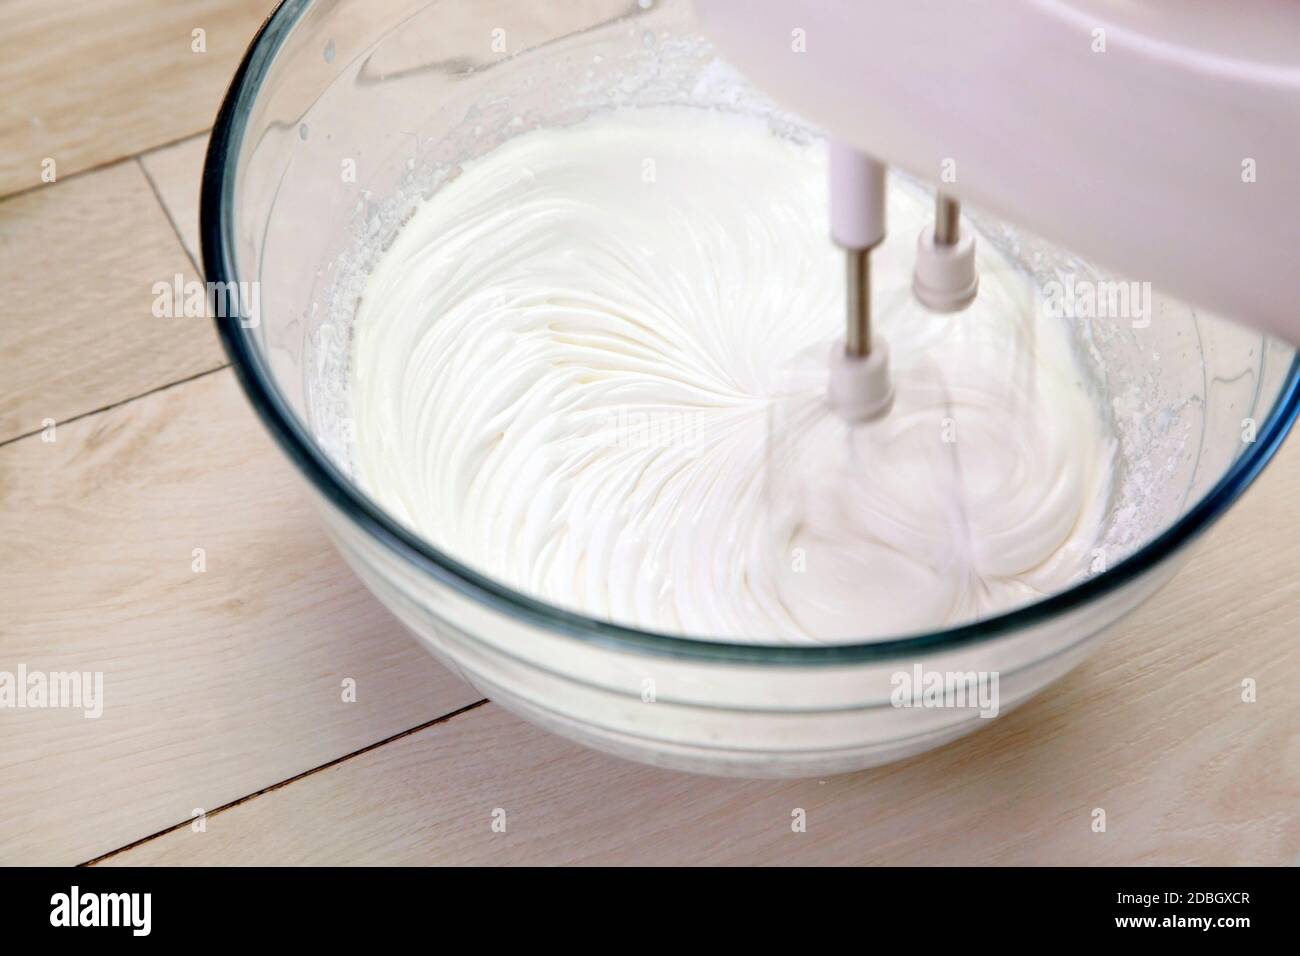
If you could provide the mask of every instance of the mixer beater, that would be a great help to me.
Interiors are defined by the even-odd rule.
[[[831,142],[829,163],[831,235],[846,253],[846,332],[844,342],[834,344],[830,361],[829,397],[832,406],[844,418],[855,423],[882,417],[893,404],[887,343],[872,332],[871,253],[885,238],[886,169],[882,163],[842,143]],[[934,228],[923,230],[918,240],[912,292],[921,303],[935,312],[953,312],[967,307],[979,289],[974,256],[974,235],[960,231],[960,202],[938,192]]]

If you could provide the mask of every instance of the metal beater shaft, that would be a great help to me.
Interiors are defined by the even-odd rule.
[[[846,352],[850,357],[865,358],[871,353],[871,292],[870,249],[856,250],[846,250]]]
[[[940,192],[936,192],[935,225],[934,236],[935,246],[950,246],[955,245],[959,238],[960,220],[961,212],[960,201],[946,196]]]

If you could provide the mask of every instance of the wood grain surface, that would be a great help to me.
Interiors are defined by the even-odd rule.
[[[0,155],[0,196],[42,185],[43,161],[53,158],[59,179],[202,132],[210,127],[228,81],[254,32],[275,4],[272,0],[186,0],[182,3],[147,0],[0,0]],[[203,52],[196,51],[195,30],[203,30]]]
[[[103,672],[104,714],[96,720],[70,710],[0,710],[0,863],[79,863],[188,819],[196,808],[209,810],[477,700],[478,695],[435,663],[364,589],[339,559],[304,496],[299,480],[252,416],[229,370],[221,370],[57,428],[52,443],[34,435],[0,448],[0,671]],[[344,701],[344,680],[355,681],[356,702]]]
[[[198,277],[138,163],[129,161],[0,202],[0,286],[5,296],[4,319],[0,324],[0,442],[41,430],[49,419],[60,423],[224,364],[212,323],[203,317],[154,316],[155,283],[191,282]]]

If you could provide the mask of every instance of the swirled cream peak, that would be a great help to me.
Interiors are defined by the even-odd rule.
[[[890,344],[897,400],[885,419],[850,428],[825,403],[828,349],[842,330],[843,259],[828,240],[823,148],[776,137],[758,120],[682,107],[608,113],[574,126],[526,133],[470,164],[418,210],[374,268],[355,319],[351,392],[356,428],[355,464],[367,489],[381,504],[440,549],[513,587],[560,606],[647,629],[754,642],[844,641],[928,629],[985,616],[1065,587],[1084,572],[1106,505],[1114,451],[1057,320],[1043,318],[1027,278],[981,239],[979,296],[963,314],[934,316],[912,301],[912,251],[930,210],[923,194],[896,185],[889,197],[890,239],[874,254],[876,329]]]

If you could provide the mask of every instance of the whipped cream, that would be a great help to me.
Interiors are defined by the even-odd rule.
[[[571,127],[530,131],[471,164],[418,209],[380,259],[365,288],[354,326],[351,378],[356,470],[369,493],[396,517],[456,559],[547,602],[625,624],[706,638],[759,642],[836,642],[897,635],[981,618],[1064,588],[1086,573],[1106,511],[1116,451],[1059,320],[1046,317],[1028,277],[980,236],[978,298],[959,315],[933,315],[914,302],[910,287],[916,236],[930,221],[931,199],[904,183],[890,187],[888,240],[873,254],[875,330],[889,341],[896,398],[886,418],[851,427],[825,401],[829,349],[843,328],[843,256],[827,239],[825,148],[778,138],[752,118],[678,107],[604,114]]]

